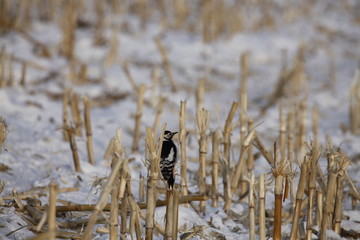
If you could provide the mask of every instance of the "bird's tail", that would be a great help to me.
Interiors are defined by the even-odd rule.
[[[167,180],[168,186],[170,189],[173,188],[175,180],[173,175],[170,175],[169,179]]]

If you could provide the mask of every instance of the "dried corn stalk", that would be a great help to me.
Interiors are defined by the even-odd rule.
[[[209,123],[210,113],[208,110],[202,109],[197,112],[197,123],[200,134],[199,145],[200,145],[199,152],[200,169],[199,174],[199,186],[200,194],[206,194],[206,162],[206,157],[208,145],[206,133]],[[200,210],[201,212],[205,212],[205,201],[201,201],[203,202],[200,202]]]
[[[179,117],[179,137],[180,141],[181,171],[181,194],[185,196],[188,194],[187,183],[187,167],[186,146],[186,129],[185,125],[186,119],[186,101],[181,101]]]
[[[290,240],[294,240],[298,239],[298,229],[300,216],[301,206],[303,199],[305,188],[307,183],[308,167],[308,161],[304,161],[302,164],[301,169],[301,174],[299,180],[298,188],[296,198],[295,213],[293,216],[293,221],[292,226]]]
[[[220,129],[217,129],[212,135],[212,188],[211,192],[212,198],[212,206],[217,208],[218,204],[218,183],[219,163],[219,147],[221,139],[221,133]]]
[[[158,36],[155,40],[157,47],[161,55],[163,67],[164,67],[167,77],[171,86],[171,90],[174,92],[177,91],[177,88],[175,83],[171,66],[167,53],[167,52],[160,38]]]
[[[350,119],[350,125],[351,133],[356,135],[360,135],[360,110],[359,112],[360,106],[360,69],[357,69],[354,75],[353,85],[352,86],[350,90],[350,107],[349,111]]]
[[[97,204],[96,205],[94,210],[91,215],[87,226],[81,238],[82,240],[86,240],[91,239],[91,235],[93,226],[95,225],[97,216],[98,216],[105,207],[107,203],[108,197],[111,191],[113,184],[113,183],[122,164],[122,161],[117,161],[114,166],[111,173],[107,180],[107,181],[103,189]]]
[[[259,183],[260,187],[259,188],[259,230],[260,240],[265,240],[266,238],[266,228],[265,221],[266,223],[265,214],[265,200],[266,192],[265,179],[265,175],[264,173],[260,175]]]
[[[88,155],[89,163],[93,165],[95,164],[94,156],[93,143],[93,139],[91,126],[90,107],[90,101],[88,97],[84,97],[83,99],[84,105],[84,117],[86,134],[87,138],[87,143],[86,141],[87,147],[87,151]]]
[[[150,156],[149,163],[150,163],[148,175],[147,187],[146,202],[147,206],[146,215],[146,239],[152,240],[153,236],[153,232],[155,227],[155,221],[154,219],[156,203],[157,193],[157,183],[160,170],[159,169],[159,162],[162,145],[163,138],[165,129],[167,124],[163,124],[158,147],[156,150],[154,136],[152,131],[149,127],[146,129],[147,135],[146,139],[148,151]]]
[[[143,112],[144,96],[146,88],[145,84],[141,84],[138,90],[138,94],[137,109],[135,119],[135,125],[133,141],[132,148],[132,152],[134,153],[138,153],[140,134],[141,134],[140,130],[141,126],[141,120]]]
[[[223,175],[224,194],[224,198],[225,202],[231,201],[230,196],[230,158],[231,140],[232,122],[239,104],[237,102],[233,102],[224,127],[223,134],[224,149],[223,168],[223,172],[222,177]]]
[[[56,238],[56,205],[57,191],[58,187],[57,184],[53,183],[52,182],[49,186],[49,193],[50,191],[49,198],[48,218],[48,239],[51,240],[55,240]]]
[[[225,201],[224,210],[227,211],[229,210],[231,205],[232,199],[237,189],[242,172],[243,168],[245,168],[246,161],[245,157],[247,153],[247,151],[255,136],[256,135],[254,130],[252,130],[246,137],[243,142],[242,144],[241,151],[238,163],[237,163],[234,175],[232,177],[231,181],[231,185],[229,194],[229,198]]]
[[[250,228],[249,239],[251,240],[255,240],[255,189],[254,191],[255,185],[255,176],[254,172],[250,172],[249,175],[249,196],[248,194],[249,201],[248,199],[249,207],[249,216]]]
[[[63,33],[62,36],[63,36],[60,47],[61,47],[61,52],[65,57],[69,59],[73,59],[74,55],[75,37],[75,31],[77,27],[77,9],[78,1],[67,0],[65,1],[64,2],[64,9],[60,18],[60,25]]]
[[[312,238],[313,222],[314,222],[313,217],[315,193],[316,193],[316,185],[317,167],[318,161],[320,157],[320,155],[319,146],[315,143],[310,150],[309,172],[308,187],[308,199],[309,197],[308,206],[307,222],[306,231],[306,238],[307,240],[311,240]]]
[[[110,239],[113,240],[118,239],[118,223],[119,207],[119,203],[118,198],[120,187],[120,173],[118,172],[115,178],[114,182],[114,186],[112,187],[111,194],[110,215],[109,225]],[[113,148],[112,149],[112,166],[114,167],[118,161],[123,161],[122,156],[122,130],[118,129],[115,136],[112,141]]]
[[[2,117],[0,117],[0,154],[3,146],[3,144],[7,136],[7,126],[4,118]]]

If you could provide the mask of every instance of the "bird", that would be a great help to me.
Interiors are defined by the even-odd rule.
[[[164,138],[161,151],[160,166],[161,173],[163,177],[163,179],[168,182],[167,183],[169,189],[173,188],[174,182],[175,182],[174,169],[177,159],[177,148],[175,144],[172,139],[172,138],[177,132],[172,132],[168,130],[164,130]]]

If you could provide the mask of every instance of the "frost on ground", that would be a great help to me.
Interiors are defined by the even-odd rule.
[[[109,159],[103,159],[110,139],[114,137],[118,127],[123,129],[124,156],[130,159],[131,185],[135,199],[139,202],[139,186],[140,176],[148,176],[145,164],[145,127],[152,127],[161,101],[165,99],[160,124],[166,122],[168,130],[177,131],[179,126],[180,101],[187,101],[186,129],[190,132],[187,138],[188,170],[188,186],[191,193],[198,193],[198,136],[196,113],[199,104],[210,111],[210,123],[208,133],[223,128],[232,102],[239,101],[240,85],[240,56],[245,52],[249,53],[247,90],[248,100],[248,117],[254,120],[255,129],[268,148],[279,138],[279,105],[285,113],[304,100],[308,109],[306,117],[306,142],[313,140],[311,111],[316,106],[319,110],[319,138],[321,145],[326,146],[326,138],[331,139],[333,146],[338,147],[352,160],[347,172],[359,190],[360,168],[359,136],[350,133],[349,94],[360,59],[360,27],[357,1],[319,1],[315,3],[299,3],[303,12],[285,1],[272,1],[271,12],[272,22],[269,26],[255,27],[262,15],[261,7],[247,0],[245,6],[235,5],[245,17],[243,29],[232,34],[225,33],[209,43],[204,42],[200,32],[183,29],[175,30],[163,24],[159,15],[152,16],[146,24],[146,28],[141,28],[141,21],[130,2],[125,4],[130,12],[117,15],[108,7],[104,9],[102,32],[104,44],[94,44],[94,30],[97,21],[91,1],[86,2],[86,11],[78,13],[79,19],[74,38],[74,62],[69,61],[62,53],[63,29],[57,21],[46,21],[36,17],[37,11],[31,15],[31,25],[21,30],[12,28],[0,30],[1,66],[1,78],[9,82],[11,75],[14,82],[13,86],[0,86],[0,123],[6,123],[6,137],[0,153],[0,181],[5,183],[1,196],[8,206],[0,208],[0,239],[26,239],[36,235],[28,229],[33,229],[37,223],[31,222],[13,201],[13,189],[23,196],[39,198],[43,206],[48,203],[47,187],[52,180],[59,184],[59,189],[69,189],[58,194],[59,204],[95,204],[111,171]],[[248,206],[245,202],[237,202],[232,205],[230,219],[223,209],[223,200],[221,195],[218,208],[211,207],[212,201],[206,200],[206,214],[200,214],[191,206],[179,206],[179,235],[210,239],[240,239],[249,237]],[[65,87],[79,95],[80,111],[84,110],[81,100],[81,96],[88,96],[92,101],[91,115],[95,162],[94,166],[88,163],[85,130],[76,140],[82,173],[75,172],[69,142],[63,141],[63,94]],[[131,153],[137,109],[137,95],[125,69],[126,65],[136,85],[146,84],[138,154]],[[342,223],[342,229],[359,235],[359,204],[352,205],[349,186],[346,182],[343,206],[345,219]],[[290,69],[300,66],[303,70],[297,81],[279,84],[280,73],[284,65]],[[177,89],[174,93],[155,39],[159,37],[165,48]],[[255,149],[256,158],[254,168],[256,178],[262,173],[269,173],[266,179],[271,179],[271,167]],[[230,158],[234,166],[239,159],[240,128],[236,124],[231,139],[233,146]],[[75,213],[59,215],[58,221],[86,219],[91,213]],[[266,201],[266,210],[274,209],[273,184],[270,180]],[[155,218],[161,226],[165,226],[165,207],[156,208]],[[201,79],[206,79],[203,100],[197,98]],[[23,62],[27,62],[25,83],[21,85]],[[284,223],[283,236],[289,236],[292,226]],[[180,162],[176,169],[176,183],[180,185]],[[96,232],[96,239],[107,239],[109,234]],[[271,98],[276,89],[282,90],[279,98]],[[324,156],[319,165],[325,171],[327,164]],[[168,6],[167,15],[162,17],[171,19],[172,9]],[[327,231],[335,239],[342,239],[335,232]],[[223,193],[221,173],[218,192]],[[211,144],[209,144],[207,158],[211,161]],[[94,228],[107,227],[106,220]],[[206,179],[206,184],[211,185],[211,174]],[[291,202],[288,198],[283,205],[289,207]],[[239,122],[239,110],[235,116],[235,121]],[[302,57],[304,65],[296,65]],[[199,7],[196,3],[192,3],[195,10]],[[271,235],[271,222],[267,234]],[[44,53],[44,46],[49,51]]]

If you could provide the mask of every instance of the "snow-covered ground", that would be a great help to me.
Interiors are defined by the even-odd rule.
[[[126,19],[132,31],[115,32],[119,43],[116,62],[104,67],[104,62],[109,53],[109,45],[93,46],[93,30],[89,28],[77,29],[76,34],[75,57],[86,64],[88,77],[97,80],[83,85],[70,82],[69,62],[58,53],[58,46],[62,38],[62,32],[57,24],[34,20],[29,34],[38,41],[46,45],[51,52],[51,58],[40,57],[35,54],[33,45],[17,32],[9,31],[0,35],[0,48],[4,47],[6,53],[20,59],[31,61],[44,68],[40,69],[28,66],[26,74],[26,86],[20,86],[21,64],[14,62],[15,87],[0,88],[0,116],[6,120],[8,134],[0,155],[0,163],[10,168],[1,172],[0,177],[6,184],[1,196],[6,199],[13,191],[22,192],[39,187],[45,187],[54,179],[60,188],[75,187],[80,190],[58,194],[59,199],[81,204],[96,204],[100,192],[91,186],[95,179],[108,176],[111,170],[108,161],[103,158],[108,142],[115,134],[117,128],[123,128],[123,143],[126,155],[135,159],[130,165],[132,172],[132,189],[137,200],[139,175],[146,176],[147,170],[143,163],[145,157],[144,148],[145,127],[152,126],[160,97],[166,97],[166,102],[160,123],[166,122],[169,130],[178,131],[180,102],[187,100],[187,129],[196,132],[196,89],[200,78],[207,77],[203,106],[211,112],[209,132],[223,127],[232,102],[239,101],[240,74],[239,59],[242,53],[249,52],[248,103],[248,116],[256,120],[257,131],[269,148],[277,138],[279,130],[279,102],[259,117],[260,108],[264,105],[275,88],[281,68],[281,52],[286,49],[288,55],[287,66],[292,67],[301,44],[305,46],[305,69],[307,84],[296,99],[305,99],[308,107],[306,140],[312,140],[311,123],[311,108],[317,104],[320,113],[319,128],[320,143],[324,144],[326,135],[330,137],[334,146],[338,146],[353,160],[347,171],[359,190],[360,185],[359,136],[351,135],[349,131],[342,131],[341,126],[349,126],[349,92],[355,71],[360,61],[360,41],[359,4],[354,0],[344,4],[339,1],[318,1],[307,14],[286,22],[277,22],[274,28],[255,31],[245,30],[230,37],[221,37],[212,43],[204,44],[200,35],[180,30],[163,32],[162,26],[155,21],[149,22],[145,30],[139,29],[137,18],[128,15]],[[83,173],[75,173],[69,143],[62,140],[62,97],[64,86],[70,88],[81,96],[87,96],[91,99],[99,99],[110,95],[123,94],[123,98],[100,108],[93,102],[91,117],[94,142],[95,166],[88,164],[85,137],[76,137]],[[220,200],[220,208],[212,208],[209,199],[205,216],[199,216],[192,208],[180,207],[178,225],[188,231],[194,224],[210,226],[205,230],[205,234],[214,231],[220,232],[228,239],[248,239],[248,227],[243,219],[227,219]],[[145,83],[147,87],[141,125],[141,134],[139,154],[131,154],[137,97],[123,71],[122,64],[129,62],[129,68],[136,84]],[[12,231],[27,225],[15,208],[0,207],[0,239],[25,239],[35,235],[25,227],[7,236]],[[172,92],[164,71],[160,70],[162,83],[152,87],[151,74],[154,67],[160,64],[161,58],[154,40],[160,34],[168,54],[178,91]],[[344,199],[344,209],[349,219],[343,223],[345,227],[359,231],[359,221],[355,216],[360,213],[359,205],[352,213],[350,199]],[[196,135],[190,134],[188,141],[188,159],[197,158],[198,144]],[[190,161],[188,165],[190,191],[197,191],[194,175],[199,163]],[[255,163],[256,176],[272,169],[261,156]],[[234,204],[233,211],[246,220],[247,204]],[[281,101],[286,112],[296,101],[290,95]],[[165,207],[157,208],[156,219],[163,224]],[[236,128],[232,137],[233,144],[239,143],[240,130]],[[110,41],[113,33],[110,27],[105,30],[105,37]],[[267,208],[272,208],[272,193],[269,193]],[[232,160],[237,161],[238,149],[233,149]],[[289,233],[292,225],[284,225],[283,233]],[[47,204],[48,196],[40,196],[43,205]],[[98,234],[98,239],[108,239],[108,234]],[[331,70],[334,74],[334,81],[329,78]],[[321,166],[326,166],[326,161],[322,159]],[[234,120],[240,119],[238,112]]]

